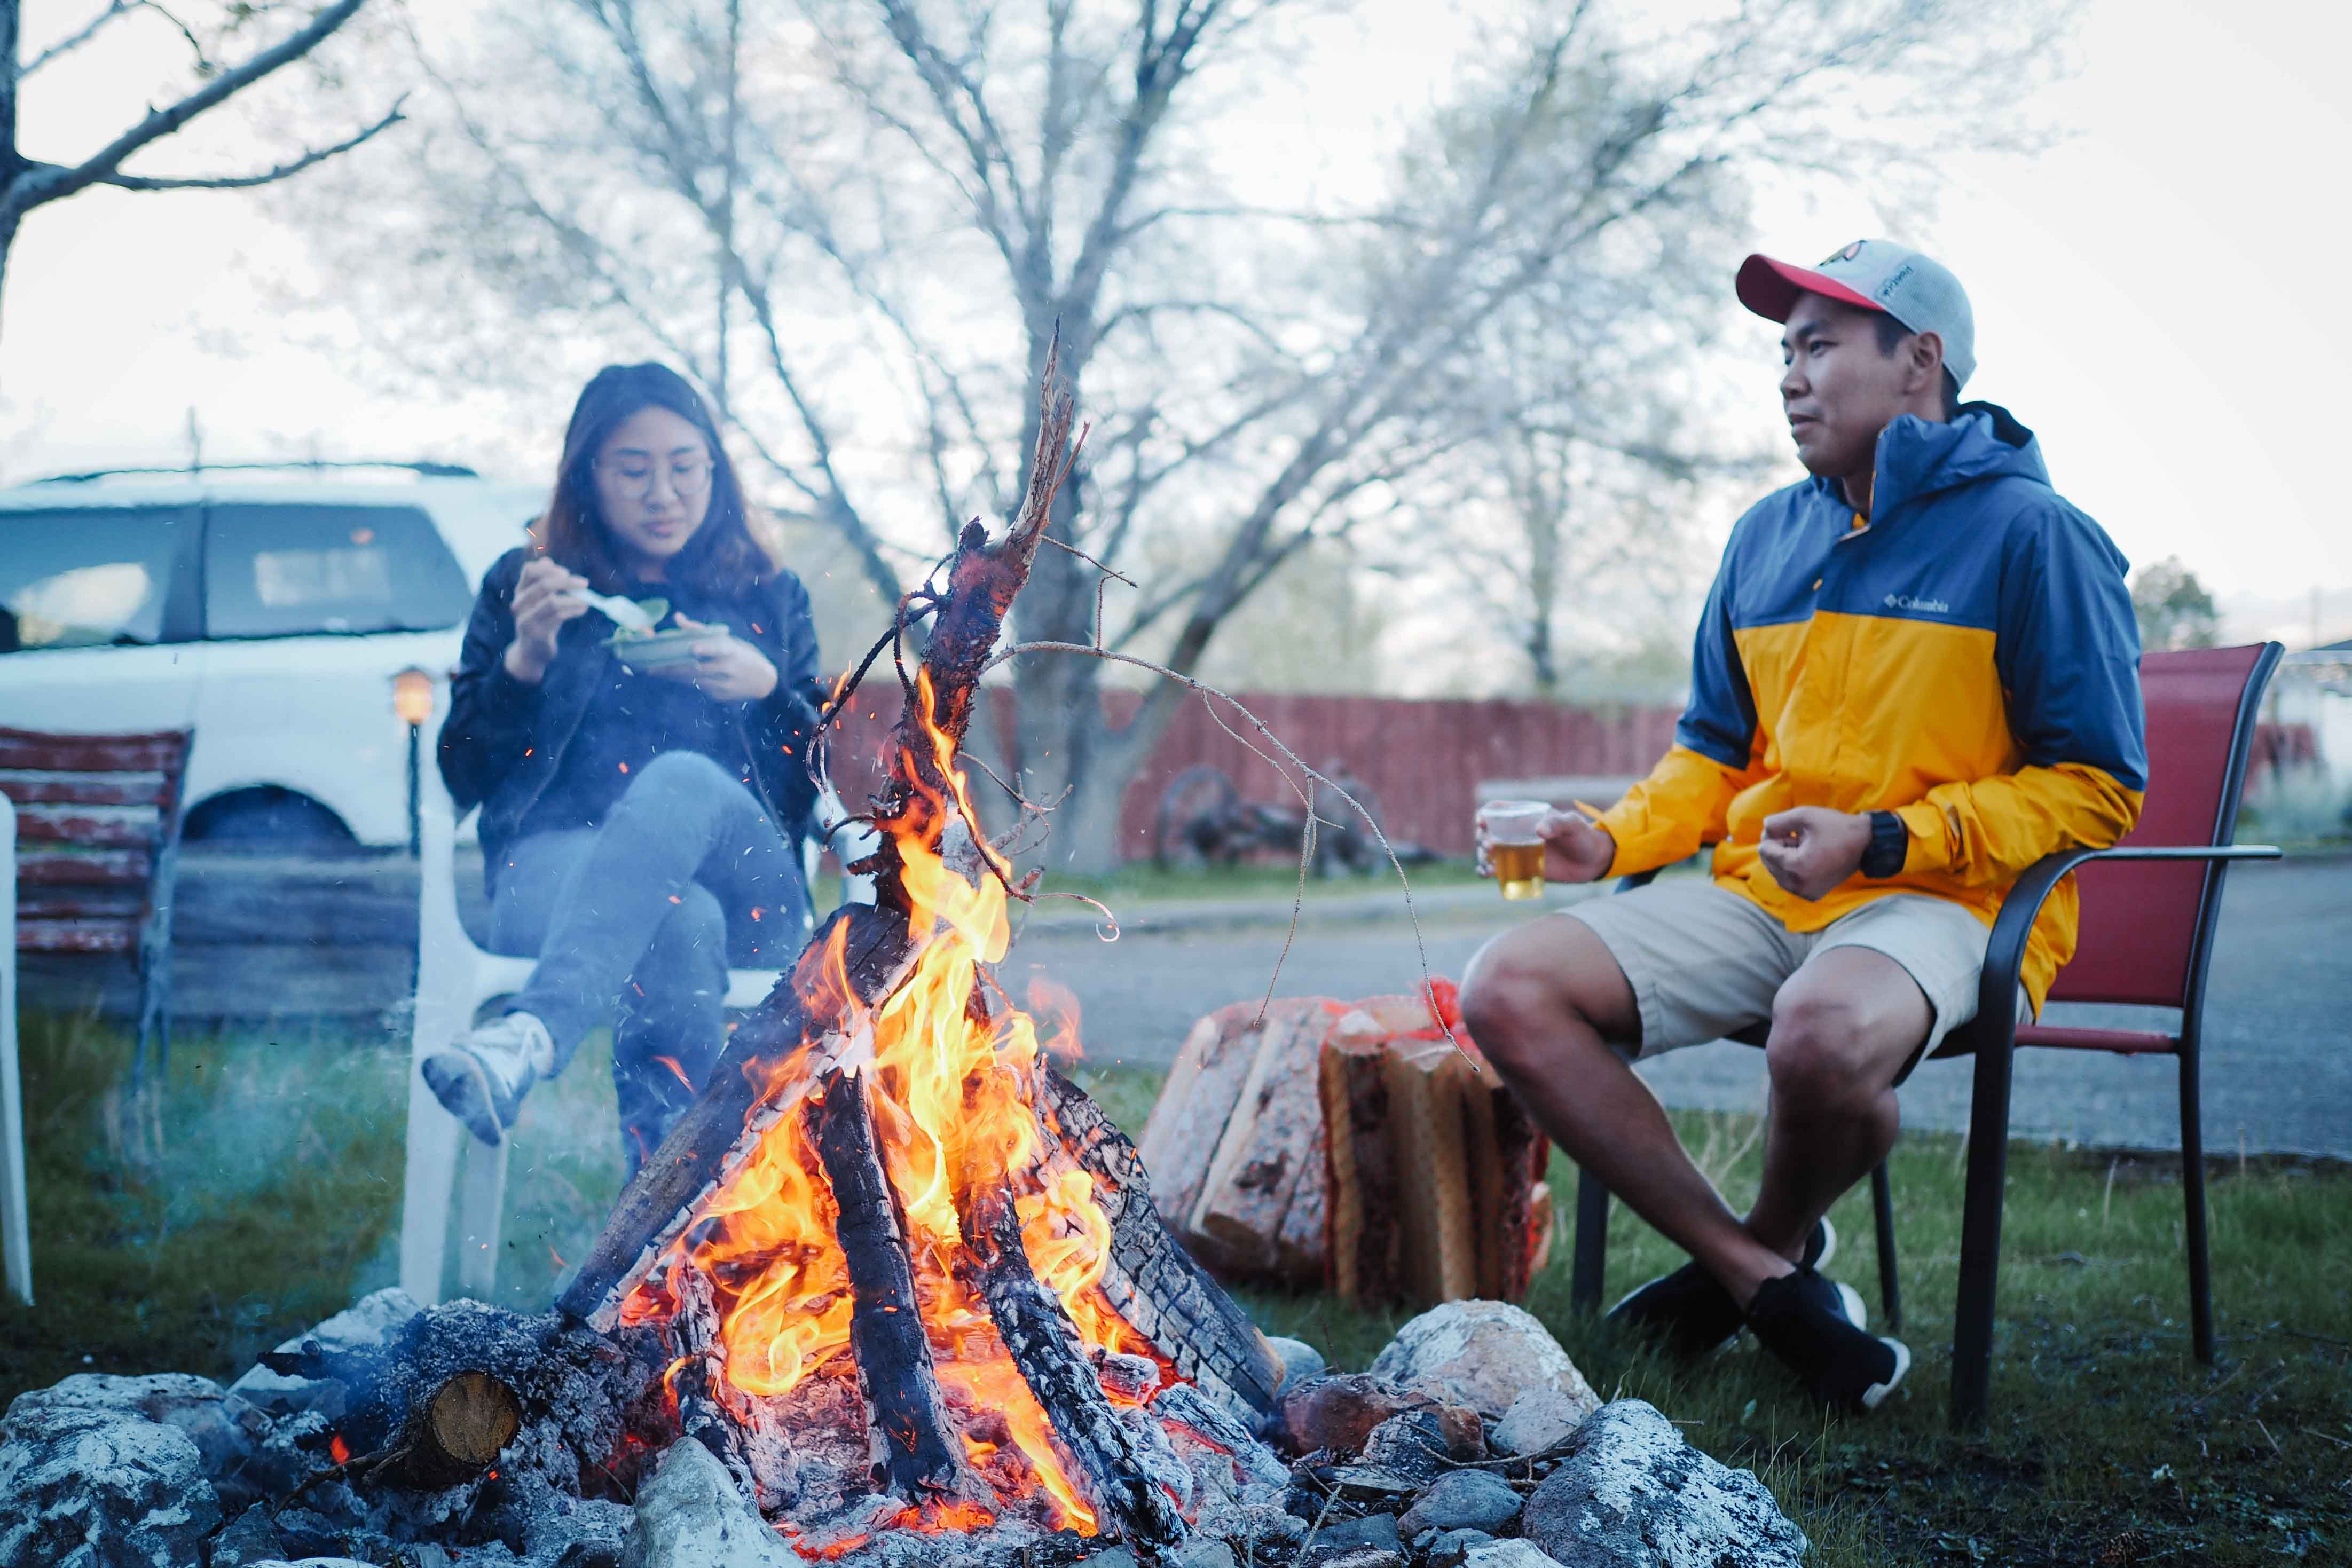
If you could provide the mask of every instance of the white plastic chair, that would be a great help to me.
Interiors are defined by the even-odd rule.
[[[33,1302],[30,1243],[24,1151],[24,1125],[19,1070],[16,978],[16,820],[14,800],[0,793],[0,1253],[8,1289],[28,1306]]]
[[[459,1207],[458,1288],[461,1294],[487,1300],[494,1287],[510,1140],[493,1149],[474,1139],[439,1103],[421,1074],[421,1061],[469,1030],[485,1002],[522,990],[537,959],[491,953],[474,943],[460,917],[455,874],[458,818],[433,760],[435,734],[426,734],[419,787],[419,950],[414,1016],[399,1277],[402,1289],[423,1305],[439,1302],[452,1197],[461,1152],[466,1171]],[[739,1011],[754,1008],[770,994],[782,971],[771,969],[732,969],[724,1006]],[[835,834],[847,861],[870,852],[874,831],[863,827]],[[848,814],[829,785],[816,802],[816,821],[838,822]],[[870,877],[845,876],[844,903],[872,903]],[[813,891],[822,848],[813,840],[803,846],[804,873]],[[436,721],[446,710],[446,689],[436,694]]]

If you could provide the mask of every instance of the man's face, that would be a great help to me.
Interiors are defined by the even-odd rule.
[[[1839,479],[1871,470],[1878,434],[1906,407],[1906,358],[1900,350],[1891,356],[1879,350],[1874,311],[1809,293],[1801,295],[1786,321],[1782,341],[1785,367],[1780,388],[1800,459],[1813,475]]]

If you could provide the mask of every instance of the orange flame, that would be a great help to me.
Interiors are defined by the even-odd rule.
[[[340,1433],[331,1433],[328,1451],[332,1463],[338,1466],[347,1463],[352,1456],[348,1443]]]
[[[955,821],[976,821],[926,674],[919,683],[916,716],[930,751],[926,772],[947,782],[943,795],[919,789],[900,819],[877,823],[895,839],[919,947],[907,979],[876,1005],[863,1003],[847,970],[845,921],[801,957],[793,982],[814,1016],[835,1019],[839,1033],[794,1053],[772,1071],[754,1114],[772,1118],[750,1155],[698,1212],[655,1274],[623,1306],[626,1322],[662,1322],[677,1310],[669,1270],[697,1270],[717,1289],[724,1385],[737,1396],[786,1396],[846,1348],[854,1303],[845,1258],[834,1237],[837,1208],[802,1113],[834,1069],[867,1077],[877,1145],[904,1217],[925,1326],[949,1408],[987,1414],[987,1437],[963,1436],[968,1458],[1006,1503],[1042,1495],[1054,1524],[1093,1534],[1098,1521],[1065,1470],[1049,1422],[1003,1345],[986,1307],[961,1281],[972,1262],[960,1222],[974,1193],[1011,1188],[1034,1272],[1063,1302],[1086,1345],[1117,1351],[1149,1351],[1097,1288],[1108,1260],[1109,1225],[1086,1171],[1052,1160],[1036,1106],[1042,1053],[1035,1024],[1017,1009],[992,1019],[973,1002],[980,965],[1001,962],[1009,943],[1003,859],[971,834],[972,880],[940,856],[938,841]],[[992,1518],[972,1504],[932,1504],[897,1521],[913,1529],[969,1529]],[[1048,982],[1034,986],[1076,1056],[1076,1000]]]

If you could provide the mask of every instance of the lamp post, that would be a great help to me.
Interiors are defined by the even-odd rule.
[[[421,727],[429,718],[433,705],[433,677],[427,671],[414,666],[399,671],[393,678],[393,698],[394,713],[407,726],[408,738],[406,765],[408,850],[412,861],[420,857],[420,770]]]

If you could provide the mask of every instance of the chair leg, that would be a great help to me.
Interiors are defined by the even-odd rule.
[[[505,1141],[493,1149],[469,1137],[466,1141],[466,1169],[460,1203],[459,1288],[463,1293],[476,1300],[488,1301],[494,1294],[504,1210],[504,1193],[511,1141]]]
[[[1610,1193],[1604,1185],[1591,1172],[1580,1168],[1578,1184],[1570,1285],[1570,1309],[1587,1315],[1598,1313],[1603,1289]]]
[[[1968,1156],[1958,1305],[1956,1312],[1950,1416],[1955,1428],[1972,1427],[1985,1417],[1989,1401],[1990,1359],[1998,1270],[2014,1042],[2006,1030],[1989,1030],[1977,1049]]]
[[[2181,1052],[2179,1087],[2185,1211],[2184,1238],[2188,1252],[2193,1352],[2199,1363],[2210,1365],[2215,1358],[2204,1172],[2202,1155],[2200,1075],[2194,1038],[2184,1040]]]
[[[1901,1332],[1902,1318],[1890,1179],[1886,1164],[1883,1161],[1872,1172],[1874,1231],[1883,1316],[1890,1333]]]

